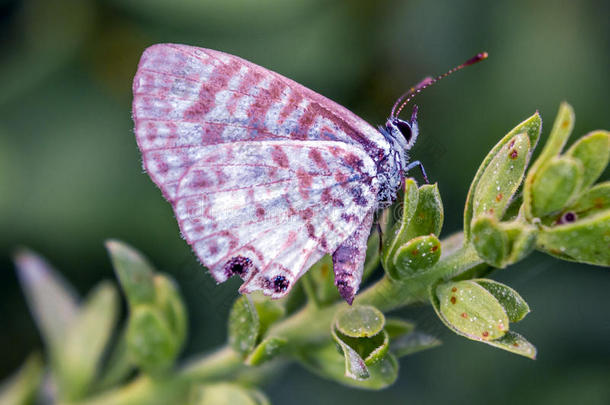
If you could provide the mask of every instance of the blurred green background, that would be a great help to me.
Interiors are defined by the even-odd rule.
[[[543,116],[543,141],[561,101],[568,100],[576,110],[575,136],[599,128],[609,129],[610,59],[610,1],[495,1],[235,0],[0,0],[0,379],[12,372],[41,342],[16,279],[10,255],[15,247],[25,244],[47,257],[83,295],[100,280],[114,278],[102,241],[110,237],[122,239],[145,252],[159,268],[176,278],[186,298],[192,326],[185,355],[210,349],[224,342],[226,316],[239,284],[234,281],[218,287],[200,266],[180,235],[170,207],[142,170],[130,116],[131,81],[143,49],[156,42],[176,42],[216,49],[235,54],[279,72],[339,102],[373,124],[383,123],[397,95],[426,75],[440,73],[482,50],[488,51],[491,59],[455,75],[419,96],[421,135],[413,155],[424,163],[430,178],[439,182],[446,212],[445,233],[461,229],[462,213],[468,185],[485,154],[510,128],[539,109]],[[520,292],[534,311],[516,328],[539,348],[538,360],[532,361],[459,338],[444,328],[427,307],[402,311],[426,330],[441,337],[445,343],[441,348],[402,359],[399,380],[383,392],[368,392],[344,388],[293,367],[264,388],[275,404],[380,403],[394,404],[495,403],[610,404],[610,272],[591,266],[570,264],[536,254],[519,264],[494,275]]]

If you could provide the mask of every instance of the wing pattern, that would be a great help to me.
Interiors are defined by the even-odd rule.
[[[173,205],[182,233],[202,262],[220,283],[236,273],[246,281],[240,291],[247,292],[259,289],[275,297],[283,296],[304,272],[325,254],[334,252],[340,244],[354,232],[375,203],[377,191],[376,169],[371,159],[361,150],[340,142],[259,141],[218,145],[205,148],[199,161],[192,166],[180,182]]]
[[[133,110],[136,138],[143,157],[144,167],[174,208],[183,235],[219,283],[236,273],[246,280],[240,291],[249,292],[259,288],[275,298],[284,295],[304,272],[324,254],[334,252],[344,241],[361,246],[368,233],[378,191],[376,163],[389,152],[390,145],[378,131],[346,109],[326,98],[280,75],[237,57],[220,52],[182,45],[160,44],[148,48],[142,56],[133,85]],[[342,274],[361,267],[341,264]],[[357,275],[349,284],[357,289],[360,279]],[[353,260],[360,260],[360,251]]]

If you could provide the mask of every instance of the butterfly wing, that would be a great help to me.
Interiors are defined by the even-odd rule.
[[[287,293],[298,278],[326,253],[331,253],[356,230],[375,204],[377,191],[376,168],[373,161],[362,150],[341,142],[256,141],[209,146],[202,149],[197,161],[187,172],[180,182],[173,205],[183,235],[219,283],[236,273],[246,281],[240,291],[247,292],[258,290],[277,298]]]
[[[146,169],[169,200],[174,196],[179,180],[195,161],[194,157],[204,146],[242,141],[283,140],[335,141],[347,143],[364,149],[374,159],[389,147],[385,138],[367,123],[343,107],[287,78],[235,56],[212,50],[176,44],[158,44],[150,47],[143,53],[133,85],[133,112],[136,135]]]
[[[224,281],[230,274],[240,274],[246,281],[242,287],[245,293],[259,288],[276,297],[285,294],[297,278],[325,253],[331,253],[357,229],[375,208],[377,190],[375,161],[389,149],[388,143],[378,131],[338,104],[280,75],[237,57],[220,52],[182,45],[160,44],[148,48],[142,56],[134,82],[133,112],[137,142],[143,156],[144,167],[174,208],[183,235],[218,281]]]

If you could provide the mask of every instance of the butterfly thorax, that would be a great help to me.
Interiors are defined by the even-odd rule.
[[[413,146],[418,136],[419,130],[417,120],[417,107],[415,106],[410,120],[406,121],[393,116],[389,117],[384,126],[379,126],[379,130],[387,142],[387,146],[384,150],[384,155],[378,162],[377,166],[378,174],[377,174],[380,190],[377,198],[379,208],[384,208],[390,205],[396,200],[398,191],[402,187],[409,158],[407,153]]]
[[[396,200],[398,192],[402,186],[404,178],[404,170],[408,161],[408,157],[405,149],[398,138],[383,127],[379,127],[380,132],[384,135],[388,143],[387,148],[385,148],[383,157],[377,163],[377,176],[379,187],[379,191],[377,196],[378,208],[382,209],[388,207]]]

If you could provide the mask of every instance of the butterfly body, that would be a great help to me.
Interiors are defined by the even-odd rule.
[[[133,113],[136,137],[146,170],[173,207],[182,234],[217,281],[222,282],[234,274],[245,279],[240,291],[246,293],[259,290],[275,298],[284,296],[304,273],[325,254],[332,254],[336,283],[342,296],[351,304],[361,280],[367,240],[376,210],[391,205],[403,183],[408,163],[407,153],[417,137],[415,113],[410,122],[391,117],[379,131],[343,107],[287,78],[237,57],[216,51],[182,45],[160,44],[148,48],[142,56],[134,82]]]

